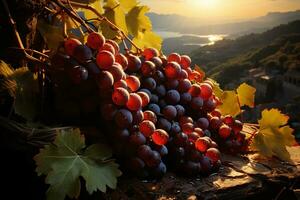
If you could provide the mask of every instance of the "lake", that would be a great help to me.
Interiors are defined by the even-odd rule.
[[[215,44],[215,42],[222,40],[229,35],[225,34],[220,34],[204,35],[192,34],[188,34],[176,32],[166,31],[156,30],[154,32],[161,36],[164,39],[171,38],[175,38],[179,37],[188,36],[198,38],[208,39],[203,41],[206,41],[205,42],[197,43],[186,43],[183,45],[187,45],[200,46],[211,45]]]

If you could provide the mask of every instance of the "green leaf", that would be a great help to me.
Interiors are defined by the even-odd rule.
[[[3,80],[1,82],[1,90],[6,90],[14,99],[14,109],[16,113],[28,120],[32,120],[36,116],[38,111],[37,106],[38,108],[38,96],[37,98],[38,90],[38,83],[37,76],[30,71],[27,67],[23,67],[15,69],[15,70],[8,65],[4,62],[0,60],[0,74],[3,76]]]
[[[128,33],[126,22],[126,17],[124,12],[120,6],[117,7],[113,9],[107,8],[104,14],[105,18],[106,17],[118,27],[127,35]],[[104,36],[109,39],[114,39],[118,33],[118,32],[110,27],[107,23],[103,23],[101,26],[101,29]]]
[[[152,47],[157,49],[159,50],[161,49],[162,41],[161,37],[156,34],[155,33],[150,31],[145,31],[147,32],[139,32],[139,33],[136,38],[135,36],[133,39],[133,43],[135,43],[138,47],[143,49],[144,48]],[[132,50],[134,51],[136,50],[133,46]]]
[[[112,161],[107,160],[112,156],[111,150],[108,146],[100,144],[94,144],[86,148],[85,143],[85,139],[83,135],[81,135],[79,129],[70,129],[68,130],[57,132],[57,136],[53,144],[47,145],[34,157],[34,159],[37,165],[36,171],[39,175],[46,174],[46,183],[51,185],[50,186],[47,192],[47,199],[52,200],[63,200],[67,196],[71,198],[79,198],[81,184],[80,181],[80,177],[85,178],[85,187],[90,194],[98,190],[105,192],[107,187],[116,188],[117,181],[117,177],[121,175],[121,173],[118,169],[118,165]]]
[[[55,26],[48,24],[45,20],[41,19],[39,19],[37,24],[37,28],[41,34],[48,46],[50,50],[57,50],[57,49],[60,44],[64,39],[63,34],[63,28],[60,26]]]
[[[129,33],[135,37],[139,37],[138,33],[143,32],[150,31],[152,28],[151,20],[144,14],[149,11],[149,8],[146,6],[136,6],[130,10],[126,17],[126,21]]]

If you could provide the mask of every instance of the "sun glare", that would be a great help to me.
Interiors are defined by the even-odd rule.
[[[188,0],[192,7],[193,6],[208,8],[212,8],[216,6],[217,6],[218,0]]]

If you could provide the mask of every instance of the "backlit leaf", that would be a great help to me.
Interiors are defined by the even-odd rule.
[[[140,31],[136,38],[135,36],[133,39],[133,41],[138,47],[143,49],[144,48],[152,47],[157,49],[159,50],[161,49],[162,39],[156,34],[153,32],[147,31],[143,33],[141,32]],[[135,50],[134,46],[132,50],[135,51]]]
[[[113,9],[111,9],[107,8],[104,15],[106,17],[118,27],[127,35],[128,33],[126,22],[125,15],[124,11],[122,10],[120,6],[117,7]],[[114,39],[118,33],[118,32],[110,27],[107,23],[103,23],[101,26],[101,29],[104,36],[109,39]]]
[[[112,156],[112,152],[108,146],[100,144],[94,144],[86,148],[85,143],[85,139],[83,135],[81,135],[79,129],[70,129],[58,132],[55,141],[51,144],[45,146],[34,158],[36,162],[37,166],[36,170],[39,175],[46,174],[46,183],[50,185],[47,194],[47,199],[52,200],[63,200],[67,196],[70,198],[78,198],[81,190],[80,176],[84,178],[86,190],[91,194],[98,190],[105,192],[107,186],[114,189],[117,183],[117,177],[121,175],[121,173],[118,169],[118,165],[113,162],[107,160]]]
[[[129,33],[135,37],[139,37],[138,33],[148,31],[152,29],[151,21],[150,21],[149,17],[144,14],[149,11],[149,8],[146,6],[136,6],[130,10],[126,17],[126,21]]]
[[[209,80],[213,85],[213,91],[215,95],[216,96],[220,99],[221,99],[224,92],[220,87],[219,83],[218,83],[214,80],[210,78],[207,78],[207,80]]]
[[[94,2],[89,4],[89,6],[93,7],[94,8],[101,14],[103,14],[104,13],[103,6],[101,2],[101,0],[95,0]],[[79,11],[83,12],[86,19],[98,18],[98,16],[93,12],[87,9],[81,8],[77,11]]]
[[[122,8],[126,13],[128,12],[138,4],[139,3],[135,0],[119,0],[120,4]]]
[[[236,116],[241,113],[240,107],[238,101],[238,97],[235,91],[224,91],[220,98],[222,100],[222,104],[218,106],[218,108],[224,116],[225,115],[231,115],[235,117]]]
[[[262,129],[268,127],[277,127],[285,125],[288,122],[289,118],[288,116],[283,114],[277,109],[272,109],[268,110],[266,109],[262,111],[262,118],[258,121],[260,126]]]
[[[254,102],[256,89],[253,87],[245,83],[243,83],[238,87],[237,91],[238,99],[239,97],[240,106],[242,106],[246,105],[252,108],[254,107]]]
[[[254,138],[250,148],[259,152],[260,154],[268,157],[275,156],[282,160],[291,162],[290,155],[286,148],[287,146],[291,146],[296,143],[295,139],[293,135],[293,129],[286,125],[288,121],[288,116],[282,114],[279,110],[275,109],[265,110],[262,113],[262,117],[259,121],[260,128],[258,134]]]

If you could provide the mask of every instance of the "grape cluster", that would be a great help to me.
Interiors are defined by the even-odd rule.
[[[150,177],[158,178],[163,176],[169,168],[187,175],[208,174],[219,168],[221,161],[219,147],[227,147],[233,151],[238,151],[245,142],[245,137],[241,132],[243,124],[231,116],[222,116],[220,112],[216,107],[221,103],[220,99],[213,94],[213,82],[204,79],[202,74],[191,68],[191,60],[189,56],[173,53],[167,56],[161,55],[155,48],[146,48],[140,55],[131,53],[122,54],[117,43],[112,40],[107,40],[99,33],[90,33],[87,38],[87,43],[83,44],[75,38],[69,38],[64,43],[65,54],[59,56],[72,58],[78,63],[67,70],[70,78],[75,85],[91,79],[95,81],[99,90],[101,118],[109,125],[111,131],[109,135],[115,155],[127,170],[143,178]]]

